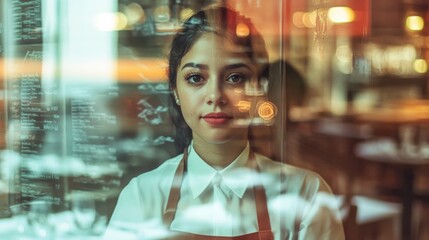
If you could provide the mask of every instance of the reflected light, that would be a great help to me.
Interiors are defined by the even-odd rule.
[[[303,22],[304,12],[295,12],[293,15],[292,20],[294,25],[299,28],[304,28],[305,26]]]
[[[94,21],[94,25],[98,30],[103,31],[115,31],[125,29],[128,23],[128,19],[127,18],[124,14],[120,12],[115,12],[117,13],[102,13],[97,15]]]
[[[352,51],[348,45],[341,45],[336,49],[336,53],[335,55],[339,61],[346,62],[348,62],[352,60],[352,55],[353,55]]]
[[[242,23],[238,23],[236,29],[236,35],[239,37],[245,37],[249,36],[250,32],[249,28],[246,24]]]
[[[249,101],[239,101],[237,105],[236,106],[240,112],[248,112],[250,110],[251,104]]]
[[[180,15],[180,19],[181,21],[185,21],[187,19],[192,15],[194,14],[194,11],[190,8],[185,8],[181,10]]]
[[[338,23],[348,23],[353,22],[355,18],[355,14],[353,10],[351,8],[347,7],[333,7],[329,9],[328,14],[328,18],[329,18],[331,22]]]
[[[263,119],[267,121],[273,119],[277,113],[277,109],[275,105],[272,103],[268,101],[265,101],[261,103],[258,109],[258,115]]]
[[[338,70],[345,74],[351,74],[353,70],[352,62],[353,54],[351,49],[350,46],[346,45],[341,45],[336,49],[336,53],[335,55],[338,61],[337,66],[338,64]]]
[[[413,63],[414,68],[416,72],[423,74],[427,72],[428,70],[427,62],[423,59],[416,59]]]
[[[165,5],[162,5],[155,8],[154,13],[155,22],[168,22],[170,19],[170,11],[169,7]]]
[[[382,75],[386,74],[401,75],[405,74],[408,75],[416,74],[414,62],[418,57],[416,48],[410,44],[393,46],[373,45],[367,47],[365,55],[369,59],[371,59],[373,69],[375,74]]]
[[[139,22],[144,22],[145,20],[145,14],[143,8],[138,4],[134,2],[129,4],[125,7],[124,12],[127,18],[128,22],[129,25],[133,25]]]
[[[420,16],[408,16],[406,20],[406,26],[409,30],[416,31],[421,31],[424,27],[424,21],[422,17]]]
[[[317,18],[316,12],[312,11],[314,12],[307,12],[303,14],[302,21],[304,25],[308,28],[314,28],[316,25],[316,16]]]
[[[167,68],[166,62],[162,59],[148,58],[142,58],[137,60],[131,59],[118,59],[117,66],[116,70],[119,81],[130,82],[156,82],[165,81],[167,78],[165,69]]]

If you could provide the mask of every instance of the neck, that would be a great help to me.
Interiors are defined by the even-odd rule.
[[[212,144],[204,143],[200,141],[195,141],[194,139],[193,145],[194,149],[203,160],[210,165],[216,168],[224,168],[234,161],[240,154],[243,151],[247,144],[247,139],[243,140],[238,140],[230,141],[226,143],[218,144]]]

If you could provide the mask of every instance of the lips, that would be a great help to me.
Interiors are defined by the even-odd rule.
[[[232,118],[232,116],[228,114],[221,112],[212,112],[214,113],[210,113],[203,116],[203,120],[212,125],[222,125],[228,123]]]

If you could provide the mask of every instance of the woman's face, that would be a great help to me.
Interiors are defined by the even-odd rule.
[[[235,44],[231,41],[211,33],[205,33],[196,41],[192,47],[183,57],[177,71],[177,87],[175,90],[180,102],[180,106],[184,119],[192,131],[194,141],[197,142],[201,141],[213,144],[220,144],[229,142],[233,140],[247,140],[247,125],[242,123],[249,119],[249,113],[245,106],[249,104],[250,98],[246,97],[244,89],[246,84],[256,81],[257,75],[256,68],[244,52],[242,48]]]

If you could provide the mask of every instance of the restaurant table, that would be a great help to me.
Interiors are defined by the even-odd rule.
[[[366,163],[378,163],[388,168],[392,168],[396,169],[400,172],[402,183],[400,187],[400,195],[402,208],[401,231],[401,240],[409,240],[413,239],[412,225],[413,213],[413,203],[415,199],[420,199],[427,200],[429,197],[429,193],[417,193],[414,188],[416,172],[424,168],[429,168],[429,147],[425,157],[420,156],[404,154],[398,149],[398,142],[401,137],[400,129],[404,126],[410,126],[429,129],[428,122],[421,115],[417,118],[410,116],[408,112],[394,116],[393,111],[387,114],[382,111],[376,114],[363,114],[349,118],[347,122],[343,121],[319,121],[316,132],[335,137],[342,143],[342,147],[344,152],[354,153],[349,156],[349,160],[355,158],[356,162],[348,161],[343,164],[351,164],[350,168],[359,168]],[[389,140],[388,148],[379,148],[372,146],[373,151],[359,151],[359,146],[364,145],[371,146],[373,140],[379,138],[379,132],[386,133]],[[327,141],[318,144],[325,144],[331,152],[335,149],[334,141]],[[337,162],[335,164],[342,164]]]
[[[403,151],[405,145],[420,145],[414,140],[422,137],[421,134],[428,135],[423,137],[427,142],[429,135],[429,100],[421,99],[415,99],[413,100],[404,100],[398,101],[385,108],[375,109],[369,112],[356,114],[351,114],[349,117],[354,123],[359,125],[363,124],[371,126],[373,132],[377,135],[391,138],[393,144],[390,144],[390,149],[379,152],[373,152],[373,154],[366,154],[365,151],[361,152],[357,150],[356,155],[365,161],[374,162],[389,168],[397,169],[401,173],[402,183],[400,193],[402,204],[402,224],[401,228],[403,240],[413,239],[412,230],[413,208],[413,202],[416,198],[428,200],[429,193],[424,193],[420,194],[415,192],[415,176],[417,171],[423,168],[429,168],[429,143],[424,143],[426,150],[422,156],[412,153]]]
[[[386,151],[376,154],[375,152],[361,151],[357,149],[356,153],[359,158],[365,161],[381,164],[382,166],[399,170],[401,177],[402,183],[400,187],[400,195],[402,207],[401,235],[403,240],[410,240],[415,238],[412,231],[413,205],[415,199],[428,199],[429,195],[429,192],[425,193],[419,193],[415,191],[415,182],[416,172],[427,168],[429,171],[429,158],[419,158],[408,156],[401,154],[397,151]]]
[[[361,143],[371,140],[371,129],[364,125],[358,125],[334,118],[320,118],[308,126],[305,131],[298,132],[298,148],[300,160],[306,163],[312,169],[322,175],[334,189],[334,193],[344,195],[342,207],[356,206],[357,210],[356,216],[348,219],[354,219],[351,224],[345,218],[346,236],[356,239],[364,238],[367,236],[375,239],[373,235],[387,235],[393,239],[399,239],[399,231],[401,212],[401,208],[400,204],[383,201],[367,196],[361,195],[355,190],[363,173],[362,161],[353,154],[356,146]],[[391,232],[386,232],[386,226],[390,227]],[[369,218],[365,216],[374,216]]]

